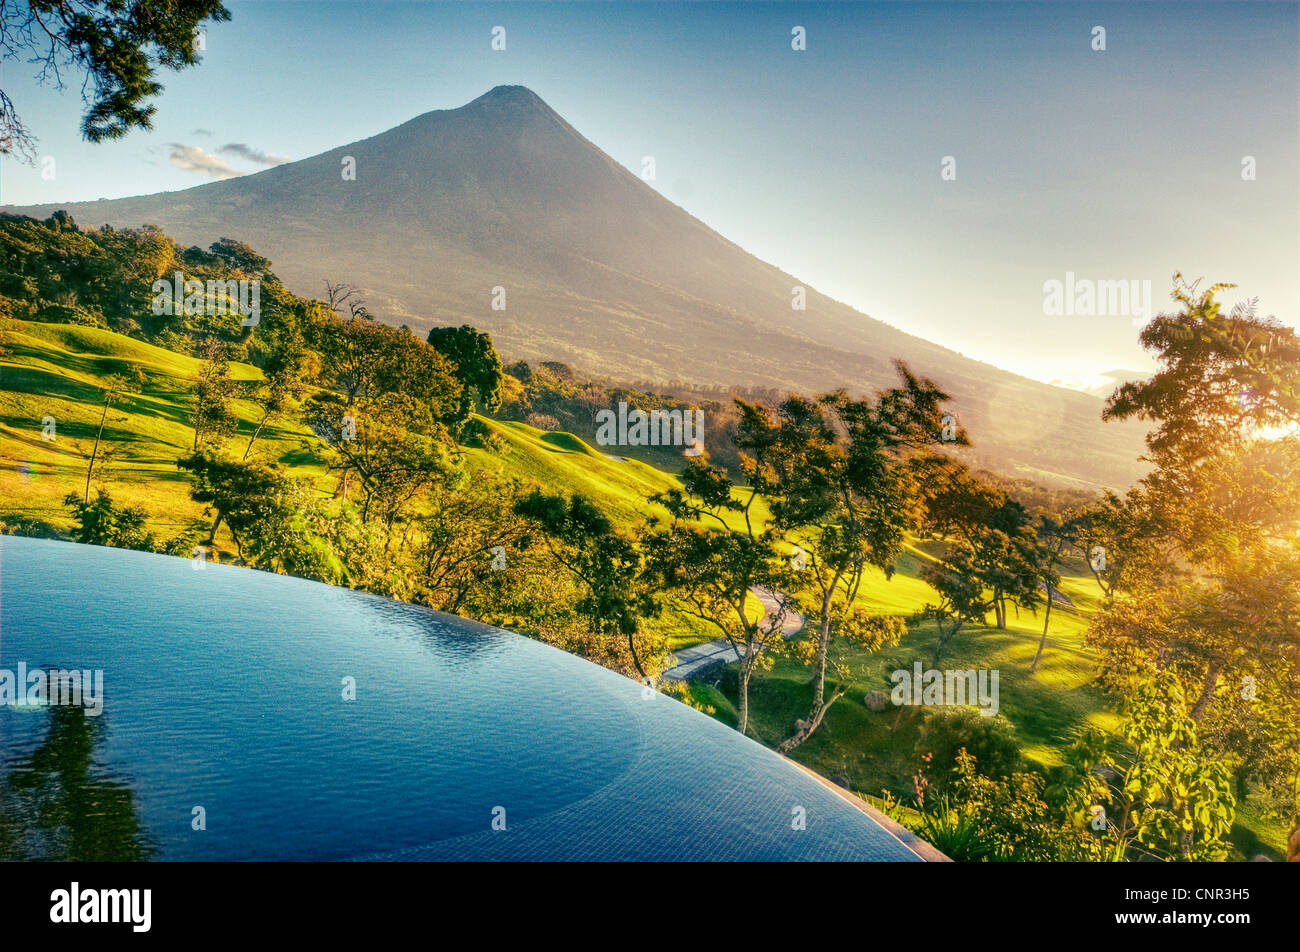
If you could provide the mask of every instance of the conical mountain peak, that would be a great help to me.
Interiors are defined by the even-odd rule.
[[[497,85],[467,105],[471,106],[481,104],[508,105],[550,110],[545,102],[529,88],[521,85]]]

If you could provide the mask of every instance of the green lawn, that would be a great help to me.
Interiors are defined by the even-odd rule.
[[[109,409],[104,431],[104,446],[110,454],[109,487],[117,502],[141,506],[156,516],[155,525],[180,526],[201,514],[203,508],[188,499],[189,477],[176,468],[176,460],[191,448],[194,434],[188,423],[186,399],[200,361],[99,329],[79,326],[27,323],[11,337],[12,354],[0,367],[0,520],[28,519],[65,533],[73,522],[61,498],[70,491],[83,491],[88,457],[101,419],[103,379],[130,363],[145,373],[143,392],[129,394]],[[310,450],[315,438],[302,426],[280,426],[264,431],[258,452],[291,465],[298,474],[315,478],[324,474],[324,462]],[[239,400],[240,433],[245,441],[253,430],[255,407]],[[231,377],[242,380],[258,379],[261,373],[251,366],[234,364]],[[52,442],[42,438],[43,419],[54,417],[56,437]]]

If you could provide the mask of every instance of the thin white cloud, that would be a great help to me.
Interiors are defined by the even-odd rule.
[[[224,154],[238,157],[268,167],[272,167],[291,162],[290,158],[265,152],[250,146],[245,143],[230,143],[221,147],[218,151]]]
[[[183,170],[206,175],[212,179],[226,179],[240,176],[248,173],[233,168],[225,159],[207,152],[196,146],[190,146],[177,143],[170,143],[169,161],[175,166]]]

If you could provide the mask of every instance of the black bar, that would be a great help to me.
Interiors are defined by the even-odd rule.
[[[826,865],[821,867],[645,864],[174,864],[45,864],[0,866],[0,903],[6,940],[29,936],[152,938],[310,938],[373,937],[405,932],[450,936],[464,928],[485,938],[516,930],[540,943],[548,931],[568,943],[583,937],[675,935],[686,941],[711,938],[731,944],[745,933],[762,940],[777,920],[804,920],[824,934],[897,934],[898,939],[984,937],[1050,929],[1049,936],[1139,934],[1180,940],[1192,931],[1227,940],[1256,931],[1276,935],[1291,921],[1298,892],[1294,871],[1272,863],[1181,865],[1148,864]],[[52,894],[75,883],[81,890],[150,889],[149,931],[136,933],[130,923],[52,923]],[[1119,918],[1152,915],[1150,923]],[[1209,924],[1185,918],[1210,915]]]

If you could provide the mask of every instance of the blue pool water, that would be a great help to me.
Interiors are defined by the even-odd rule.
[[[104,713],[93,719],[78,709],[0,706],[0,856],[11,858],[148,858],[168,860],[516,859],[533,860],[917,860],[916,854],[841,795],[725,725],[600,667],[520,636],[415,606],[283,576],[142,553],[0,536],[0,665],[104,671]],[[343,678],[356,678],[356,700],[343,700]],[[203,807],[207,829],[193,830],[195,807]],[[496,808],[504,808],[505,830],[491,828]],[[792,829],[801,807],[807,829]]]

